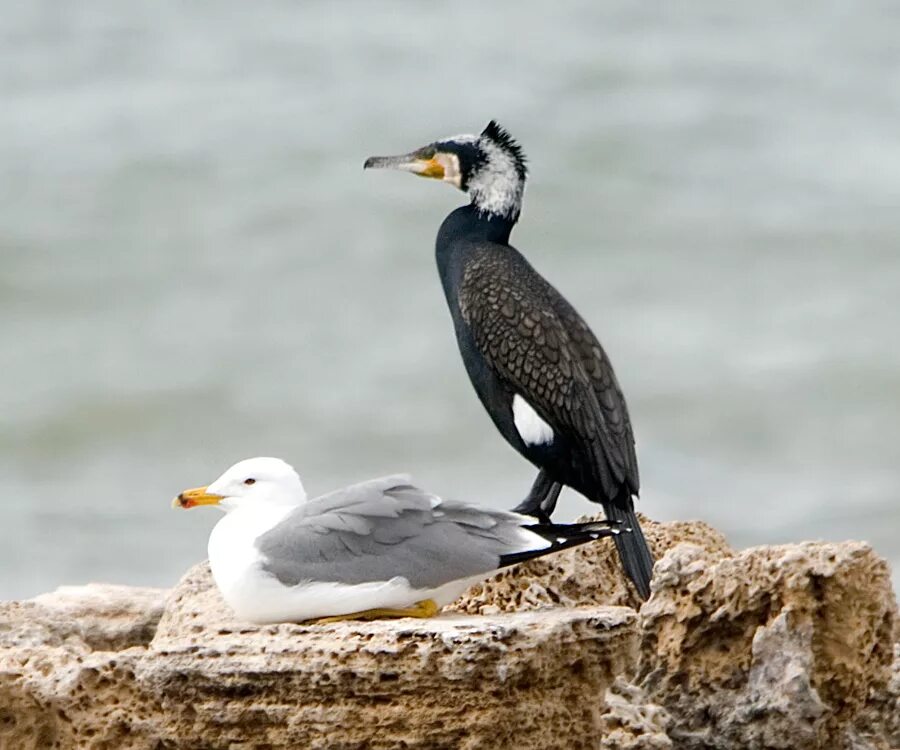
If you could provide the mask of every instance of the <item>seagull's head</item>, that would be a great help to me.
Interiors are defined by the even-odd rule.
[[[259,457],[241,461],[231,467],[210,485],[182,491],[172,502],[173,507],[187,509],[201,505],[214,505],[226,512],[240,508],[263,504],[272,505],[296,505],[306,501],[306,495],[299,476],[291,466],[281,459],[266,457]]]
[[[377,168],[395,169],[446,182],[469,194],[473,205],[481,213],[516,221],[520,215],[527,173],[525,157],[520,145],[498,124],[492,120],[479,135],[462,135],[441,139],[405,155],[382,157],[370,157],[364,164],[364,169]]]

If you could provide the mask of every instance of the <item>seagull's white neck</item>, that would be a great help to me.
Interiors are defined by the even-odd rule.
[[[253,510],[277,512],[283,512],[285,508],[290,509],[303,504],[307,498],[305,493],[302,489],[298,492],[290,492],[272,493],[260,496],[234,497],[225,497],[218,503],[218,507],[226,513],[233,513],[237,511]]]

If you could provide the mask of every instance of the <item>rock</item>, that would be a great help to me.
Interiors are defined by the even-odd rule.
[[[558,609],[548,612],[499,615],[488,618],[455,615],[422,621],[408,619],[370,623],[340,623],[324,626],[284,625],[255,626],[236,620],[220,596],[204,563],[190,570],[171,594],[150,650],[150,657],[138,670],[138,681],[155,695],[163,696],[168,735],[185,739],[184,727],[206,722],[208,730],[229,726],[231,742],[272,742],[272,732],[293,747],[414,748],[501,747],[515,736],[520,747],[549,748],[557,736],[571,747],[588,747],[599,729],[596,697],[637,657],[637,616],[632,610],[617,607]],[[237,700],[234,713],[227,715],[228,696],[254,695],[252,711],[258,720],[249,729],[243,726],[248,706]],[[288,705],[295,705],[287,733],[280,722]],[[205,731],[197,734],[198,748],[203,746]]]
[[[180,642],[187,637],[194,639],[203,634],[208,635],[220,630],[239,631],[248,625],[235,618],[213,581],[208,561],[192,566],[170,593],[166,603],[165,611],[157,626],[154,643],[158,645],[169,640]]]
[[[613,675],[636,657],[635,613],[623,608],[586,608],[539,613],[521,613],[484,618],[457,615],[425,621],[405,620],[313,626],[224,627],[203,632],[198,639],[169,637],[155,646],[136,674],[142,687],[162,701],[162,736],[180,740],[185,747],[208,747],[210,736],[220,735],[222,748],[239,742],[255,747],[266,743],[308,748],[466,748],[499,747],[548,748],[560,741],[566,747],[590,747],[599,730],[597,699],[613,681]]]
[[[884,686],[875,686],[866,705],[855,721],[855,726],[848,730],[847,750],[900,750],[900,641],[894,644],[893,660],[890,679]]]
[[[433,619],[323,625],[252,625],[235,619],[213,585],[206,563],[193,568],[171,592],[92,586],[61,590],[27,602],[0,604],[0,750],[224,748],[461,748],[724,749],[785,748],[835,750],[887,750],[900,748],[900,653],[895,603],[886,564],[863,543],[809,543],[732,552],[719,534],[705,525],[643,523],[657,560],[652,598],[638,610],[608,604],[637,601],[621,575],[613,546],[604,541],[511,569],[470,590],[453,611]]]
[[[74,632],[90,650],[119,650],[132,646],[146,645],[154,636],[157,624],[163,612],[167,590],[154,588],[141,588],[119,585],[93,583],[82,586],[62,586],[53,592],[41,595],[30,601],[39,608],[35,613],[46,627],[52,628],[59,635],[71,626]]]
[[[889,682],[896,611],[887,564],[863,543],[851,542],[840,544],[810,543],[749,549],[711,562],[700,547],[683,544],[671,549],[657,564],[653,598],[642,607],[642,645],[637,681],[649,700],[666,708],[674,720],[668,731],[679,748],[836,748],[846,741],[846,734],[874,691],[882,690]]]
[[[104,747],[101,741],[91,744],[76,740],[74,726],[83,721],[96,721],[106,711],[115,716],[123,736],[127,736],[133,723],[126,706],[118,696],[129,692],[127,686],[130,666],[143,656],[154,635],[167,594],[166,590],[99,584],[63,588],[28,601],[0,603],[0,750],[43,750],[47,748]],[[101,679],[113,687],[107,696],[94,688]]]
[[[0,603],[0,649],[26,646],[30,644],[48,646],[76,645],[86,651],[124,648],[130,645],[146,644],[152,639],[168,592],[162,589],[142,588],[104,584],[90,584],[83,586],[66,586],[28,601]]]
[[[607,539],[577,547],[503,570],[488,580],[469,589],[450,609],[471,614],[495,614],[499,612],[519,611],[556,606],[618,605],[639,608],[642,602],[631,584],[625,577],[613,542]],[[710,560],[734,554],[723,535],[703,522],[679,522],[661,523],[639,516],[642,529],[654,556],[657,560],[675,545],[685,542],[701,546]],[[577,519],[581,521],[603,520],[602,514]]]
[[[673,721],[665,709],[649,701],[639,688],[620,677],[607,692],[605,701],[606,707],[601,719],[601,738],[599,747],[603,750],[669,750],[675,746],[666,731]]]
[[[52,648],[32,641],[0,657],[0,696],[7,709],[0,722],[0,747],[31,748],[233,748],[244,747],[363,748],[464,748],[499,747],[546,748],[562,741],[567,748],[591,747],[599,730],[599,697],[637,657],[637,614],[621,607],[568,608],[480,617],[453,615],[427,620],[407,619],[366,623],[255,626],[235,620],[217,594],[205,564],[192,569],[169,597],[154,639],[143,648],[88,653],[81,643],[55,640]]]

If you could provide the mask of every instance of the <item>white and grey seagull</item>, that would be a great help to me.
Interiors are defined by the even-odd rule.
[[[213,577],[225,600],[239,618],[258,623],[373,619],[385,617],[431,617],[465,591],[473,583],[486,578],[497,569],[628,530],[602,522],[567,524],[536,523],[533,517],[442,499],[413,485],[407,475],[395,475],[363,482],[308,500],[299,475],[281,459],[264,457],[241,460],[208,486],[183,491],[173,501],[174,508],[214,505],[227,513],[212,530],[207,548]]]

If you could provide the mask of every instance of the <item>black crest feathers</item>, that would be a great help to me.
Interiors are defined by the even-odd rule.
[[[515,163],[517,171],[522,179],[525,179],[527,172],[526,158],[522,148],[508,132],[494,120],[491,120],[481,133],[481,137],[488,139],[505,151],[512,157]]]

